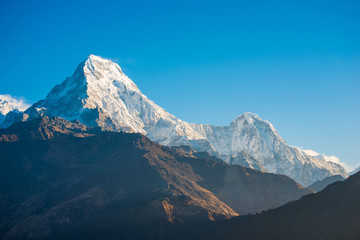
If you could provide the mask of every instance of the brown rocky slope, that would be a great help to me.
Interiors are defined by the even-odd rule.
[[[164,147],[151,141],[140,134],[102,132],[98,129],[89,128],[77,122],[69,122],[60,118],[43,117],[27,122],[16,124],[9,128],[0,130],[0,152],[1,156],[0,183],[0,236],[5,239],[39,239],[72,236],[100,239],[110,239],[114,237],[130,238],[161,238],[165,226],[170,227],[180,223],[188,223],[224,219],[277,207],[311,192],[286,176],[265,173],[239,166],[229,165],[220,161],[198,158],[193,153],[177,148]]]

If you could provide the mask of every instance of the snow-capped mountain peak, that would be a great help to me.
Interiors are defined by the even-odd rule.
[[[235,118],[233,121],[236,121],[241,119],[245,119],[251,121],[257,120],[266,121],[266,120],[261,119],[257,114],[250,112],[244,112],[244,113]]]
[[[124,85],[129,90],[133,91],[140,92],[138,88],[133,81],[132,81],[122,72],[121,67],[117,64],[109,60],[94,55],[90,55],[87,59],[84,64],[84,68],[83,69],[87,80],[89,84],[99,82],[105,84],[110,81],[113,84],[118,87],[122,87],[120,83]]]
[[[98,126],[105,130],[136,132],[144,134],[152,140],[165,145],[174,146],[187,145],[198,151],[206,151],[220,158],[229,163],[242,165],[270,172],[288,175],[303,185],[307,185],[331,175],[340,175],[347,176],[347,172],[339,165],[309,156],[296,148],[288,146],[270,122],[253,113],[247,112],[234,119],[228,126],[217,126],[198,124],[190,124],[179,119],[169,113],[142,94],[134,82],[125,75],[119,65],[109,60],[90,54],[87,59],[80,63],[73,75],[52,89],[45,99],[38,102],[28,109],[17,121],[26,120],[45,115],[62,117],[68,120],[78,119],[83,123],[90,126]]]
[[[272,124],[268,121],[259,117],[257,114],[249,112],[245,112],[233,120],[230,124],[231,125],[238,125],[253,126],[254,128],[267,130],[268,131],[277,136],[280,137],[280,136],[277,131]]]
[[[122,130],[132,132],[139,132],[160,140],[165,143],[172,142],[172,136],[180,136],[187,135],[197,137],[189,125],[176,118],[157,105],[142,94],[134,82],[129,79],[122,71],[119,65],[109,60],[93,55],[89,55],[89,57],[79,65],[73,75],[65,80],[62,84],[55,86],[50,92],[45,99],[35,104],[28,112],[32,117],[41,116],[45,114],[57,116],[70,120],[77,119],[86,124],[92,126],[99,126],[104,129],[117,131]],[[172,126],[170,135],[161,128],[155,127],[160,125]]]

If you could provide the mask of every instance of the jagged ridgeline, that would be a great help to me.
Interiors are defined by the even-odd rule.
[[[36,103],[23,113],[15,112],[10,112],[3,123],[3,127],[9,126],[15,122],[30,120],[41,116],[57,116],[70,120],[78,119],[81,123],[91,126],[99,126],[104,130],[134,132],[144,134],[153,141],[168,146],[190,146],[198,152],[208,152],[212,155],[232,164],[236,164],[272,173],[284,174],[294,179],[302,185],[307,186],[317,181],[333,175],[349,176],[342,166],[335,163],[309,156],[295,147],[289,146],[280,136],[271,123],[252,113],[245,113],[236,118],[227,126],[220,127],[211,125],[193,124],[182,121],[169,113],[147,98],[129,78],[124,74],[119,65],[111,61],[91,54],[87,59],[79,65],[73,75],[52,89],[45,99]]]

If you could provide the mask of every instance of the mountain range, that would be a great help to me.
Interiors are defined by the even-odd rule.
[[[298,199],[313,192],[303,187],[287,176],[268,173],[235,165],[230,165],[203,152],[196,152],[187,147],[167,147],[153,142],[142,134],[134,133],[103,131],[99,128],[88,127],[77,121],[70,122],[61,118],[45,116],[28,121],[16,123],[8,128],[0,130],[0,197],[0,239],[115,239],[159,239],[174,228],[180,230],[186,226],[194,226],[203,222],[226,219],[237,216],[260,212]]]
[[[44,99],[34,104],[24,112],[12,111],[8,113],[1,126],[7,127],[17,122],[26,121],[44,116],[57,116],[69,120],[78,120],[85,125],[93,127],[99,127],[104,130],[130,132],[143,134],[153,141],[166,146],[189,146],[197,152],[207,152],[213,156],[221,159],[227,163],[243,166],[271,173],[282,174],[289,176],[301,184],[306,186],[330,176],[335,175],[348,176],[347,171],[340,165],[322,158],[317,158],[309,155],[295,147],[289,146],[281,137],[272,124],[253,113],[245,113],[236,118],[227,126],[218,126],[188,123],[172,115],[146,97],[138,88],[123,72],[119,65],[109,60],[91,54],[87,59],[80,63],[73,75],[60,84],[55,86]]]

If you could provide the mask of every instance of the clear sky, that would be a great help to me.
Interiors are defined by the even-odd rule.
[[[315,1],[128,1],[30,1],[0,0],[0,94],[10,94],[23,97],[31,103],[44,98],[51,88],[72,74],[78,64],[90,54],[106,57],[118,62],[124,71],[148,97],[174,115],[188,122],[207,123],[218,125],[227,125],[237,116],[246,111],[253,112],[273,123],[288,144],[339,157],[352,167],[360,165],[360,0]]]

